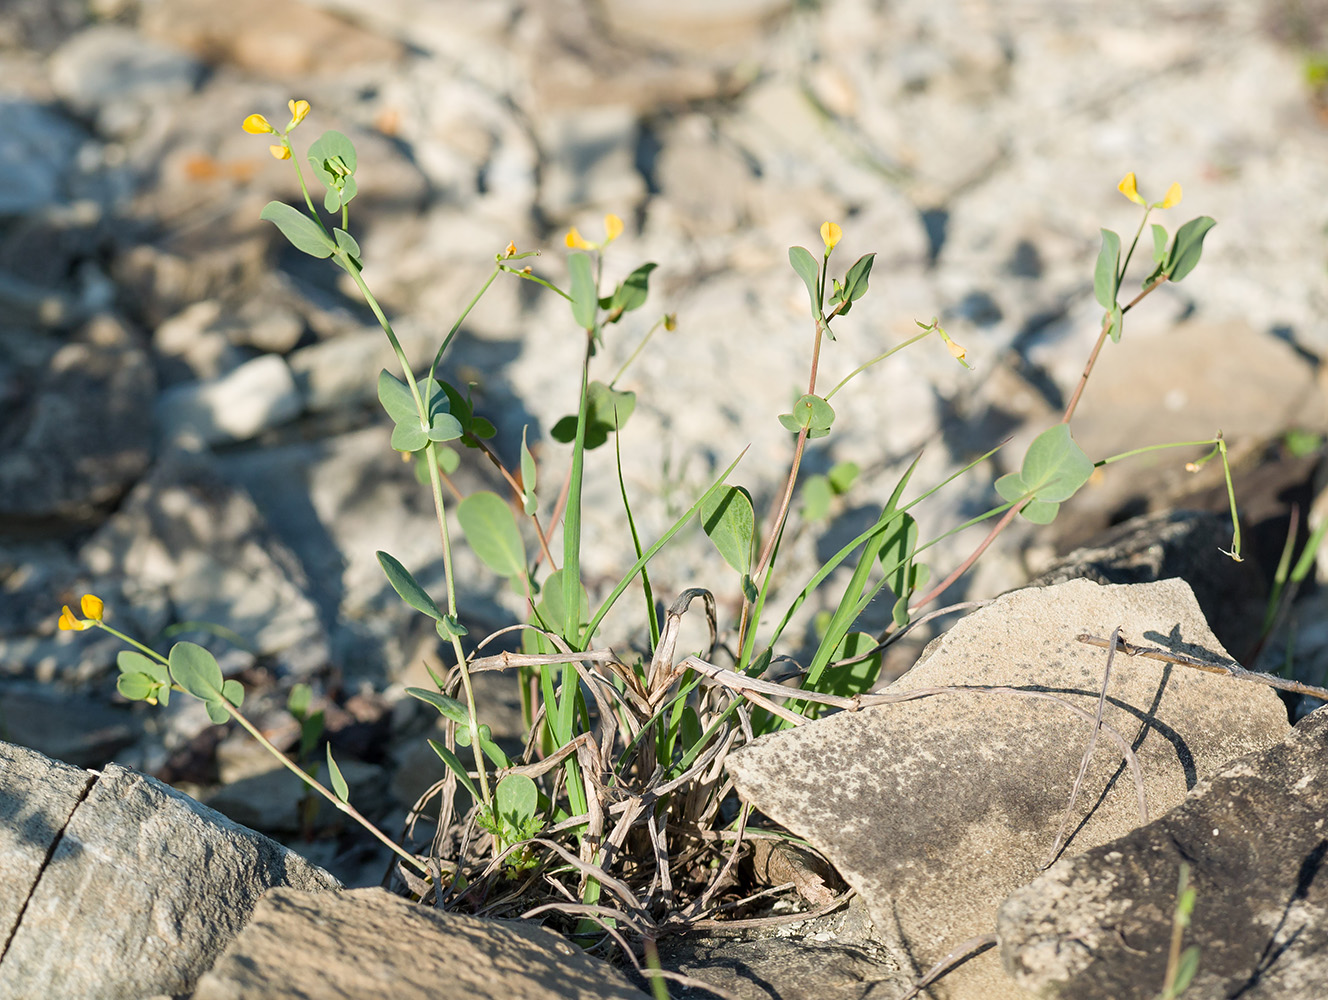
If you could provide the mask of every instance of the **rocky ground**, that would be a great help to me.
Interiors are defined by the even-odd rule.
[[[1328,95],[1320,78],[1328,13],[1319,1],[1091,3],[840,0],[630,3],[619,0],[235,0],[12,0],[0,16],[0,735],[83,767],[116,759],[193,792],[243,823],[299,842],[294,787],[238,734],[216,729],[188,698],[156,710],[115,696],[114,640],[55,631],[59,607],[89,590],[104,597],[115,625],[146,640],[182,635],[213,645],[275,740],[294,738],[284,694],[296,680],[313,684],[356,801],[392,826],[439,769],[421,738],[433,722],[402,694],[436,655],[432,630],[389,589],[373,553],[391,551],[440,594],[441,551],[427,498],[387,445],[390,426],[374,400],[375,373],[393,360],[379,329],[339,270],[294,252],[258,214],[268,200],[298,198],[292,172],[238,125],[252,111],[283,122],[289,97],[314,105],[296,147],[330,127],[352,136],[361,157],[352,223],[373,286],[416,362],[427,359],[508,241],[545,252],[536,267],[564,281],[563,232],[575,224],[593,241],[609,211],[628,223],[605,262],[610,279],[656,260],[650,305],[609,339],[593,375],[611,378],[657,314],[677,313],[678,330],[658,335],[621,381],[639,402],[623,438],[623,472],[643,539],[657,536],[718,471],[751,445],[735,476],[766,508],[786,471],[791,442],[776,420],[805,384],[810,327],[787,247],[818,245],[822,220],[843,225],[842,258],[877,252],[871,292],[842,322],[822,361],[825,386],[937,316],[974,365],[965,372],[935,340],[904,351],[836,397],[836,431],[808,452],[811,472],[851,459],[864,470],[826,543],[806,532],[782,556],[795,581],[877,509],[923,444],[916,482],[929,485],[1010,435],[1008,448],[918,510],[924,537],[936,536],[997,502],[991,485],[1062,410],[1097,331],[1092,272],[1102,226],[1130,235],[1139,215],[1115,188],[1129,170],[1153,199],[1179,180],[1185,200],[1153,221],[1217,218],[1199,269],[1145,301],[1103,355],[1073,426],[1093,459],[1149,444],[1227,435],[1254,560],[1275,564],[1294,502],[1304,538],[1328,425],[1321,359],[1328,354]],[[546,483],[560,482],[567,452],[548,433],[572,405],[579,338],[562,299],[501,282],[468,318],[444,368],[498,427],[497,450],[513,464],[526,424]],[[1012,529],[950,596],[985,598],[1021,583],[1116,519],[1180,505],[1224,510],[1220,476],[1181,471],[1196,452],[1159,452],[1105,470],[1048,529]],[[585,567],[592,586],[613,580],[632,559],[608,448],[591,461]],[[1312,578],[1263,656],[1319,684],[1328,670],[1328,634]],[[737,580],[698,533],[659,557],[654,588],[666,601],[688,586],[710,586],[731,603]],[[462,617],[478,635],[520,610],[462,546],[458,559]],[[325,836],[299,848],[352,885],[376,884],[387,862],[351,839]],[[950,537],[927,556],[936,574],[949,572],[981,535]],[[513,731],[514,694],[499,684],[484,693],[495,730]],[[463,490],[496,485],[489,467],[467,455],[457,478]],[[642,625],[626,614],[606,622],[606,642],[641,641]],[[1249,627],[1235,640],[1214,626],[1232,653],[1254,649]],[[228,644],[196,623],[219,624],[242,641]]]

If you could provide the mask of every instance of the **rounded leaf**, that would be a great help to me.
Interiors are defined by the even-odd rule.
[[[194,643],[183,641],[172,646],[169,655],[169,668],[172,679],[188,693],[211,703],[221,698],[223,682],[220,668],[215,658],[208,650]]]
[[[469,543],[476,554],[491,570],[504,577],[524,576],[526,569],[525,549],[512,510],[503,499],[491,492],[483,491],[465,498],[458,508],[458,520]]]
[[[303,252],[317,258],[325,258],[331,256],[336,246],[322,227],[298,210],[283,203],[274,201],[268,203],[259,215],[261,219],[274,223],[291,244]]]
[[[702,501],[699,513],[703,529],[727,563],[740,574],[746,573],[750,565],[754,528],[754,514],[752,502],[746,491],[738,487],[729,486],[722,490],[708,494]]]
[[[132,672],[120,674],[116,686],[119,693],[128,700],[141,701],[150,697],[157,686],[156,682],[150,677],[142,673]]]
[[[495,791],[495,803],[500,817],[509,821],[515,826],[523,826],[535,817],[538,807],[538,790],[534,781],[528,776],[521,774],[510,774],[499,782]]]

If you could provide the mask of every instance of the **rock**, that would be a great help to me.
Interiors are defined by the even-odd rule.
[[[164,391],[156,405],[156,419],[162,439],[175,442],[196,442],[207,445],[247,440],[266,430],[279,426],[298,415],[301,408],[301,397],[290,369],[281,356],[266,354],[246,362],[225,374],[205,382],[181,385]]]
[[[1047,860],[1089,737],[1089,724],[1050,701],[963,690],[846,713],[760,739],[729,757],[729,770],[741,795],[762,812],[809,840],[866,899],[880,940],[904,969],[919,975],[963,941],[993,931],[997,906],[1011,891],[1035,877]],[[964,619],[929,646],[914,668],[886,691],[893,694],[946,685],[998,685],[1056,694],[1091,714],[1096,706],[1107,653],[1075,640],[1082,631],[1107,637],[1117,625],[1130,640],[1214,661],[1227,659],[1186,586],[1176,579],[1129,587],[1078,581],[1008,594]],[[1269,747],[1287,734],[1286,710],[1270,690],[1197,671],[1116,655],[1103,723],[1113,726],[1138,756],[1150,816],[1179,804],[1190,789],[1236,756]],[[1132,776],[1116,744],[1103,734],[1067,828],[1067,851],[1075,854],[1123,835],[1141,824]],[[966,962],[933,989],[940,997],[1021,997],[990,951]]]
[[[365,63],[394,63],[404,56],[401,46],[344,19],[332,16],[297,0],[233,0],[225,8],[200,0],[176,0],[168,4],[146,4],[140,23],[141,30],[151,37],[188,51],[212,64],[227,64],[264,77],[302,83],[314,74],[337,73]]]
[[[0,102],[0,216],[19,216],[60,201],[64,195],[63,184],[66,172],[70,169],[83,136],[80,130],[65,118],[30,102],[3,98]]]
[[[1189,584],[1201,611],[1224,648],[1247,651],[1257,639],[1264,610],[1263,584],[1253,561],[1235,562],[1222,551],[1231,545],[1232,527],[1230,517],[1199,511],[1165,511],[1131,518],[1056,561],[1026,585],[1032,587],[1052,585],[1080,578],[1103,584],[1130,584],[1177,578]]]
[[[107,700],[59,691],[47,686],[28,683],[0,682],[0,730],[6,740],[79,767],[99,767],[138,738],[140,727],[127,707],[109,704]]]
[[[109,136],[128,137],[148,124],[154,110],[192,92],[204,74],[202,65],[182,52],[145,39],[129,27],[116,24],[98,24],[84,29],[60,47],[51,60],[51,83],[58,96],[77,113],[94,119],[99,131]]]
[[[1200,948],[1198,974],[1183,996],[1200,998],[1240,996],[1252,1000],[1308,1000],[1328,994],[1328,884],[1323,877],[1324,817],[1328,810],[1328,714],[1321,710],[1303,719],[1283,742],[1233,762],[1196,787],[1181,805],[1151,824],[1057,864],[1043,876],[1013,893],[1000,908],[997,925],[1002,963],[1020,985],[1043,996],[1073,997],[1077,1000],[1130,1000],[1156,997],[1164,981],[1181,863],[1189,863],[1197,900],[1183,944]]]
[[[308,820],[301,809],[306,787],[302,779],[274,760],[263,747],[258,748],[266,757],[266,769],[221,786],[211,793],[199,796],[207,805],[243,825],[268,834],[289,834],[299,832]],[[388,781],[382,768],[337,755],[337,763],[350,789],[351,800],[361,813],[372,817],[379,815],[388,789]],[[339,814],[325,799],[315,796],[317,807],[312,821],[318,829],[332,822]]]
[[[639,1000],[643,995],[607,964],[589,956],[551,932],[530,924],[486,920],[422,907],[373,887],[328,895],[278,889],[265,896],[240,935],[199,983],[192,1000],[294,1000],[308,996],[356,998],[360,1000],[423,1000],[443,995],[485,1000]],[[329,961],[330,955],[354,955],[354,962]]]
[[[135,345],[125,325],[110,315],[89,322],[80,339],[57,350],[41,372],[28,374],[34,384],[13,418],[0,429],[0,513],[10,531],[38,522],[71,522],[85,525],[99,517],[99,509],[117,500],[146,469],[152,453],[149,408],[156,382],[147,354]]]
[[[175,622],[208,622],[234,631],[248,645],[245,653],[231,646],[221,665],[232,672],[252,662],[251,655],[271,656],[299,675],[321,667],[327,663],[327,648],[317,608],[308,595],[309,583],[298,559],[272,533],[246,492],[221,480],[205,456],[172,455],[158,463],[151,474],[133,490],[119,511],[91,538],[80,553],[84,563],[97,577],[133,581],[133,602],[160,594],[168,598]]]
[[[260,896],[273,886],[288,886],[312,893],[338,889],[336,880],[272,841],[239,826],[151,778],[111,764],[101,773],[79,771],[22,748],[0,743],[0,835],[3,839],[5,902],[0,910],[11,917],[2,927],[8,946],[0,960],[0,997],[83,996],[135,1000],[150,994],[187,992],[246,921]]]

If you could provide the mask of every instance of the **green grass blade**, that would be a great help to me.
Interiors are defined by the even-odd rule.
[[[727,467],[704,494],[649,548],[640,556],[615,587],[589,622],[584,633],[584,640],[588,643],[602,620],[636,575],[658,551],[671,540],[676,533],[691,520],[706,499],[724,488],[725,479],[735,469],[748,450],[744,448],[742,453]]]

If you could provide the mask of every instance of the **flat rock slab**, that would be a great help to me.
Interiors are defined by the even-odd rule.
[[[1197,895],[1193,918],[1183,942],[1200,948],[1199,972],[1183,997],[1201,1000],[1239,996],[1245,1000],[1317,1000],[1328,995],[1328,880],[1323,867],[1328,844],[1328,710],[1321,709],[1301,721],[1286,741],[1236,761],[1199,786],[1183,804],[1152,824],[1054,866],[1045,875],[1014,893],[1001,908],[997,924],[1002,962],[1017,981],[1042,996],[1094,1000],[1152,1000],[1164,981],[1180,864],[1187,860]]]
[[[425,908],[373,887],[328,895],[276,889],[262,899],[247,926],[199,983],[192,1000],[380,1000],[640,1000],[644,995],[608,964],[588,956],[557,935],[532,924],[487,920]]]
[[[9,1000],[43,997],[96,997],[100,1000],[136,1000],[147,995],[186,993],[246,921],[260,896],[275,885],[320,892],[340,888],[335,878],[275,842],[238,825],[154,779],[113,764],[100,773],[83,771],[9,744],[0,744],[0,916],[6,918],[0,928],[0,999]]]
[[[1106,651],[1076,641],[1081,632],[1107,636],[1118,625],[1128,640],[1211,661],[1229,659],[1204,620],[1187,585],[1175,579],[1134,586],[1103,586],[1083,580],[1008,594],[968,617],[926,648],[917,665],[888,690],[909,693],[946,685],[970,688],[839,715],[759,739],[728,759],[738,791],[756,808],[810,841],[866,899],[879,939],[903,968],[922,974],[963,941],[994,932],[996,908],[1010,893],[1038,876],[1046,863],[1087,744],[1106,662]],[[1267,688],[1152,660],[1116,654],[1103,721],[1132,747],[1142,773],[1147,812],[1154,817],[1180,803],[1191,788],[1237,756],[1271,747],[1290,731],[1283,705]],[[1120,746],[1102,732],[1068,826],[1070,855],[1113,840],[1142,824],[1135,785]],[[1027,996],[1003,971],[991,949],[960,966],[933,989],[934,996],[989,999]],[[977,686],[1006,686],[1026,694],[971,690]]]

